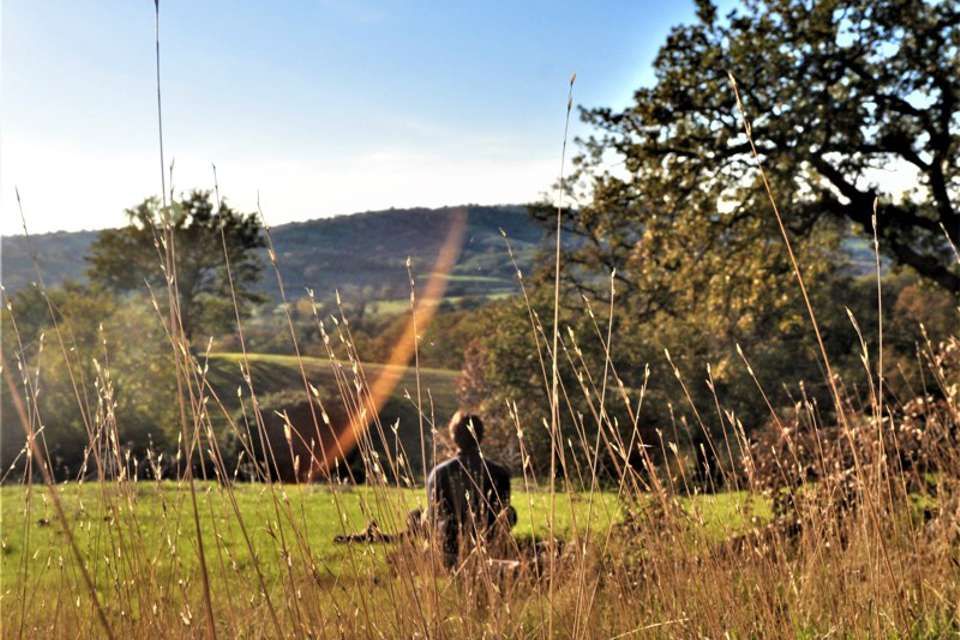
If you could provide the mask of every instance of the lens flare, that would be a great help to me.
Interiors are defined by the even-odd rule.
[[[389,398],[408,368],[416,347],[417,332],[422,334],[430,325],[448,284],[448,277],[460,254],[467,223],[467,210],[460,208],[452,213],[447,233],[422,294],[417,296],[413,310],[401,336],[393,347],[388,361],[367,389],[363,391],[365,412],[353,411],[348,423],[338,431],[335,442],[326,445],[321,470],[327,472],[331,471],[335,463],[351,452]]]

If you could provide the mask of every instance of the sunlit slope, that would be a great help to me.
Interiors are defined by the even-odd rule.
[[[379,419],[390,442],[382,443],[378,430],[373,431],[375,443],[393,450],[400,446],[418,476],[421,471],[420,413],[417,401],[417,373],[412,366],[403,372],[398,384],[380,412]],[[248,355],[253,386],[258,398],[265,403],[264,409],[271,414],[279,408],[294,407],[305,402],[306,396],[297,358],[293,356],[257,353]],[[443,426],[457,407],[456,381],[457,371],[425,368],[420,370],[420,378],[425,446],[429,453],[432,448],[430,437],[431,421]],[[341,421],[346,411],[345,406],[356,400],[356,375],[348,363],[341,363],[347,386],[345,394],[338,386],[334,364],[323,358],[303,357],[302,361],[308,382],[318,390],[325,408],[335,424]],[[249,396],[241,371],[242,354],[236,353],[215,353],[210,356],[209,380],[222,402],[232,411],[239,409],[238,387],[245,398]],[[302,410],[288,412],[295,426],[305,434],[313,433],[312,415]],[[379,364],[362,364],[361,370],[367,381],[372,382],[387,366]],[[391,427],[397,424],[396,437]]]

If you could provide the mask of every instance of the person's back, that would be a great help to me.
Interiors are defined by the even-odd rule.
[[[472,545],[495,534],[499,518],[511,526],[515,517],[510,506],[510,474],[506,468],[483,457],[479,447],[483,434],[483,424],[477,416],[462,415],[458,412],[451,421],[450,432],[458,448],[457,456],[434,467],[427,480],[428,519],[436,530],[443,549],[445,563],[451,567],[456,561],[461,544]]]

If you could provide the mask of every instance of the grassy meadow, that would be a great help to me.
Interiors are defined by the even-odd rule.
[[[228,488],[209,482],[196,483],[200,529],[209,570],[219,586],[213,597],[218,610],[230,613],[251,638],[269,634],[255,599],[247,604],[260,613],[247,614],[237,596],[249,597],[250,585],[262,578],[267,593],[281,601],[290,585],[288,571],[320,588],[309,597],[297,596],[303,607],[315,609],[313,615],[333,620],[349,615],[360,599],[375,607],[387,607],[381,600],[390,597],[391,583],[399,581],[395,557],[409,551],[405,542],[334,544],[335,535],[362,531],[372,519],[388,532],[402,531],[407,511],[425,504],[423,490],[397,487],[241,484]],[[133,630],[156,627],[164,636],[190,636],[197,612],[182,614],[173,630],[145,595],[169,604],[188,594],[196,597],[198,563],[196,531],[192,522],[189,488],[184,481],[166,480],[123,483],[69,483],[58,486],[59,498],[101,600],[111,616],[128,622]],[[3,628],[43,636],[97,635],[96,621],[89,616],[88,604],[69,596],[85,589],[75,561],[66,551],[64,529],[43,486],[6,486],[0,488],[2,514],[0,603]],[[550,535],[600,544],[613,528],[623,525],[622,503],[613,491],[583,492],[557,496],[551,522],[551,492],[515,482],[513,503],[519,515],[513,534],[520,542],[546,539]],[[770,520],[770,504],[750,502],[746,494],[726,493],[682,500],[684,517],[701,525],[705,544],[714,544]],[[390,635],[390,622],[382,626],[372,620],[367,632]],[[457,589],[446,578],[443,589]]]
[[[351,557],[373,550],[379,559],[390,545],[334,544],[334,536],[362,531],[372,519],[388,532],[402,531],[408,510],[425,506],[424,490],[392,487],[301,485],[262,485],[245,483],[231,489],[254,548],[262,551],[264,575],[276,587],[283,567],[280,557],[273,556],[278,517],[274,500],[282,502],[281,518],[293,517],[318,571],[329,578],[349,578]],[[195,531],[186,526],[190,521],[190,492],[183,482],[171,481],[141,481],[124,488],[96,483],[63,485],[60,495],[65,509],[76,530],[78,544],[89,557],[98,557],[111,546],[110,536],[136,542],[138,547],[159,570],[173,572],[165,578],[174,580],[177,565],[163,561],[175,546],[187,551],[196,545]],[[15,601],[17,591],[23,587],[16,568],[27,558],[29,566],[28,583],[37,588],[53,589],[62,576],[54,570],[61,557],[69,569],[74,560],[63,556],[63,529],[41,487],[5,486],[1,488],[3,532],[2,543],[4,563],[3,601]],[[239,580],[250,570],[238,519],[223,488],[209,481],[196,485],[201,508],[201,533],[235,569]],[[622,518],[616,495],[606,492],[594,495],[574,494],[570,500],[562,499],[555,522],[555,533],[567,538],[577,526],[603,532]],[[544,514],[548,511],[549,493],[534,489],[526,491],[518,484],[514,501],[519,516],[515,534],[521,538],[545,538],[549,528]],[[704,506],[714,527],[732,526],[743,518],[736,512],[735,499],[715,498]],[[179,562],[188,575],[196,570],[196,554],[180,552]],[[111,574],[108,566],[97,568],[99,589],[109,588]],[[117,510],[103,508],[101,491],[117,500]],[[382,578],[387,573],[385,565],[375,569]],[[134,514],[124,502],[129,499],[136,507]],[[28,529],[25,520],[28,508],[32,524]],[[111,527],[97,526],[104,521]]]

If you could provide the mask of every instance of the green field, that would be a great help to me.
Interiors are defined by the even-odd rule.
[[[211,571],[221,571],[221,561],[228,570],[255,580],[255,567],[240,525],[241,519],[268,583],[279,587],[285,565],[282,539],[290,548],[290,555],[314,563],[319,574],[333,580],[386,572],[384,558],[394,545],[333,544],[334,535],[362,530],[370,520],[376,520],[385,531],[401,531],[408,510],[426,504],[423,489],[240,484],[231,489],[240,515],[239,520],[227,490],[212,483],[197,483],[202,534]],[[196,540],[188,484],[176,481],[142,482],[131,484],[65,484],[58,487],[68,520],[99,588],[106,588],[128,569],[111,565],[108,560],[120,550],[139,555],[137,573],[150,566],[161,583],[197,576]],[[59,568],[61,558],[72,581],[78,578],[62,526],[42,484],[29,489],[19,486],[0,487],[2,503],[2,601],[16,600],[26,570],[30,589],[54,587],[64,579]],[[615,494],[597,492],[591,501],[588,495],[557,496],[555,534],[565,539],[589,526],[594,531],[604,531],[621,517]],[[520,538],[548,535],[549,492],[519,490],[513,500],[520,518],[514,533]]]
[[[425,504],[424,490],[394,487],[238,484],[229,490],[210,482],[197,482],[201,530],[208,552],[208,563],[235,562],[240,573],[254,569],[240,524],[241,519],[268,580],[279,580],[283,563],[279,538],[284,533],[288,545],[293,546],[294,532],[303,535],[303,545],[322,574],[335,579],[354,571],[359,557],[376,572],[389,545],[334,545],[335,535],[362,530],[370,520],[376,520],[386,532],[400,531],[408,510]],[[188,485],[181,481],[142,482],[122,484],[59,484],[58,492],[77,542],[98,580],[110,580],[114,570],[101,561],[109,550],[125,544],[145,555],[146,564],[169,579],[196,570],[196,540]],[[25,567],[31,584],[52,584],[61,579],[58,567],[61,557],[69,569],[73,564],[62,526],[43,486],[0,486],[3,600],[14,598]],[[553,533],[564,540],[606,533],[611,525],[623,520],[622,507],[613,492],[557,494]],[[683,501],[692,519],[702,520],[716,540],[743,529],[752,515],[770,516],[765,504],[755,512],[744,511],[745,497],[731,493]],[[515,479],[513,503],[519,515],[514,534],[518,539],[543,538],[549,534],[550,492],[533,488],[527,490]],[[240,519],[232,507],[235,498]]]
[[[512,291],[496,291],[480,295],[446,296],[441,300],[441,304],[448,304],[456,307],[481,304],[487,302],[506,299],[516,295],[516,292]],[[396,299],[385,299],[376,301],[370,304],[372,311],[377,314],[384,315],[394,315],[408,312],[410,308],[410,298],[398,298]],[[466,281],[477,280],[475,278],[456,276],[448,276],[448,280],[455,281],[459,278]],[[500,279],[488,278],[489,281],[499,281]]]

